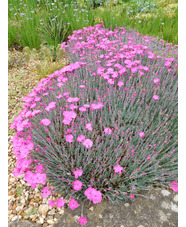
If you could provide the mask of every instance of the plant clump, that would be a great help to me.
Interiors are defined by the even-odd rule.
[[[112,31],[105,29],[103,23],[94,27],[85,27],[81,30],[74,31],[68,42],[61,44],[72,63],[44,78],[40,82],[24,99],[23,109],[11,125],[17,132],[13,139],[14,152],[17,158],[17,165],[13,172],[15,177],[25,173],[25,179],[34,189],[37,183],[45,185],[49,180],[54,188],[44,187],[41,194],[45,198],[53,191],[61,194],[64,199],[71,198],[69,205],[72,210],[79,206],[77,200],[89,200],[96,204],[105,199],[115,202],[122,200],[132,199],[144,189],[149,189],[155,186],[170,186],[172,181],[176,191],[177,173],[177,52],[177,47],[151,37],[141,35],[137,32],[120,27]],[[60,199],[56,202],[50,200],[50,205],[64,206],[65,201]],[[82,216],[78,222],[86,223]]]

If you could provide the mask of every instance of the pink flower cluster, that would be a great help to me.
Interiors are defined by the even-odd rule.
[[[78,206],[79,208],[79,206],[78,202],[74,199],[72,197],[69,203],[69,207],[73,210],[77,208]]]
[[[77,180],[72,183],[72,184],[75,191],[77,191],[81,190],[83,185],[81,181]]]
[[[13,139],[13,150],[17,159],[17,165],[13,172],[14,176],[25,174],[25,181],[34,188],[38,184],[46,184],[46,179],[50,176],[59,183],[59,186],[66,196],[72,196],[68,206],[73,210],[80,206],[76,200],[80,194],[95,204],[101,202],[103,198],[115,200],[127,197],[134,199],[137,192],[139,181],[148,178],[162,180],[171,178],[176,179],[176,173],[165,168],[158,177],[153,167],[160,168],[156,162],[161,155],[163,163],[170,159],[176,164],[176,148],[173,144],[175,136],[171,130],[176,127],[176,85],[175,81],[176,75],[175,65],[175,58],[165,58],[166,53],[161,53],[162,45],[158,53],[153,51],[151,43],[153,39],[146,36],[140,36],[133,33],[127,33],[126,28],[120,28],[110,31],[104,28],[102,24],[76,31],[69,38],[68,45],[62,44],[63,47],[70,56],[71,60],[76,61],[78,57],[81,62],[76,62],[65,67],[42,79],[38,85],[24,99],[24,108],[10,127],[18,132]],[[60,198],[56,201],[50,199],[48,204],[52,207],[56,206],[60,208],[65,205],[65,200]],[[41,194],[43,198],[50,196],[53,190],[45,185]],[[172,181],[170,186],[174,191],[178,191],[177,182]],[[82,226],[87,223],[87,219],[81,216],[78,221]],[[171,139],[170,153],[167,148]],[[150,167],[148,172],[146,168],[147,163]],[[118,189],[114,188],[118,180]],[[171,52],[169,47],[165,47],[167,51]],[[122,41],[124,35],[126,40]],[[132,181],[136,187],[131,185]],[[170,53],[174,55],[174,50]],[[167,149],[167,154],[163,151]],[[120,193],[121,189],[125,193]]]
[[[175,192],[178,192],[178,182],[176,181],[172,181],[170,185],[171,189]]]
[[[124,168],[119,165],[117,165],[113,167],[115,172],[121,174],[123,169]]]
[[[76,179],[81,176],[82,176],[83,172],[81,169],[78,169],[73,172],[75,176]]]
[[[43,194],[42,192],[41,195],[43,198],[49,197],[47,196],[51,195],[51,191],[49,190],[49,186],[48,188],[47,186],[43,188],[42,190]]]
[[[80,224],[81,225],[85,225],[87,223],[87,219],[85,217],[81,216],[80,217],[78,220],[78,221]]]
[[[91,200],[94,204],[101,202],[102,198],[102,193],[94,188],[90,187],[87,189],[86,190],[84,194],[86,195],[87,199]]]
[[[56,202],[53,200],[49,200],[48,203],[51,207],[54,207],[56,204],[58,208],[64,207],[65,203],[65,200],[60,198],[58,198]]]
[[[30,171],[27,171],[24,177],[27,183],[31,185],[32,188],[35,188],[36,184],[43,184],[44,186],[46,179],[46,173],[34,173]]]

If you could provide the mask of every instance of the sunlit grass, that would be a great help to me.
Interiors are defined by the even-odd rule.
[[[75,1],[66,0],[62,2],[51,0],[43,0],[39,1],[35,0],[31,1],[27,0],[9,0],[9,36],[8,41],[9,47],[18,44],[22,47],[27,46],[31,48],[39,49],[41,44],[49,46],[54,46],[55,51],[58,44],[66,41],[69,35],[71,35],[74,30],[82,29],[84,27],[93,26],[103,20],[105,25],[108,28],[115,28],[115,25],[120,26],[130,27],[137,30],[144,35],[148,34],[173,43],[177,45],[178,39],[177,37],[178,33],[178,17],[177,0],[157,0],[147,1],[131,0],[103,1],[104,4],[93,7],[90,1],[79,0]]]

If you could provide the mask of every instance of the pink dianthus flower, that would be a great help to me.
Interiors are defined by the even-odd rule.
[[[159,98],[159,96],[157,95],[153,95],[153,99],[156,100],[160,99]]]
[[[81,107],[80,106],[79,111],[84,112],[86,112],[86,108],[85,107]]]
[[[134,195],[132,193],[130,196],[131,199],[134,199]]]
[[[78,102],[79,100],[79,98],[75,97],[74,98],[70,97],[66,100],[69,102]]]
[[[77,138],[78,143],[79,142],[83,142],[85,140],[85,136],[83,135],[79,135]]]
[[[45,119],[41,120],[40,124],[46,126],[50,125],[50,123],[51,123],[49,119]]]
[[[153,81],[155,84],[161,81],[160,80],[159,78],[155,78]]]
[[[139,135],[140,137],[144,137],[145,135],[145,133],[144,132],[140,132]]]
[[[113,131],[109,128],[105,128],[104,130],[105,134],[106,134],[110,135],[112,132]]]
[[[93,143],[90,139],[86,139],[83,141],[83,145],[87,148],[91,148],[93,144]]]
[[[69,203],[69,207],[73,210],[77,208],[79,206],[78,202],[74,199],[72,198]]]
[[[174,181],[172,181],[170,186],[171,188],[174,192],[178,192],[178,182]]]
[[[75,176],[76,179],[81,176],[82,176],[83,172],[82,170],[78,169],[73,172]]]
[[[73,142],[73,135],[71,134],[67,135],[66,136],[66,141],[69,142]]]
[[[93,124],[90,123],[86,124],[85,129],[89,129],[87,130],[92,131],[92,125]]]
[[[72,183],[72,184],[75,191],[77,191],[81,190],[81,189],[83,185],[81,181],[77,180]]]
[[[60,198],[58,198],[58,200],[56,202],[57,207],[59,208],[64,207],[65,203],[65,200]]]
[[[80,219],[79,217],[78,221],[80,224],[81,225],[85,225],[87,223],[87,219],[84,217],[80,216]]]
[[[55,201],[53,200],[49,200],[48,203],[51,207],[54,207],[55,205]]]
[[[124,168],[119,165],[118,165],[113,167],[115,172],[121,174],[123,169]]]
[[[43,168],[42,164],[40,164],[36,166],[36,170],[38,173],[42,173],[43,172]]]

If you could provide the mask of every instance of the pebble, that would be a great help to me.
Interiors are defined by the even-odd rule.
[[[17,180],[15,178],[11,178],[10,181],[12,183],[13,183]]]
[[[14,216],[11,220],[13,222],[17,220],[18,218],[18,216]]]
[[[25,204],[25,199],[23,197],[20,202],[23,204]]]
[[[24,186],[25,182],[25,181],[21,179],[20,181]]]
[[[161,192],[163,195],[164,196],[169,196],[170,194],[171,193],[167,190],[161,190]]]
[[[55,209],[53,209],[49,211],[48,214],[49,215],[55,215],[56,211],[55,213]]]
[[[38,212],[43,215],[46,216],[47,212],[48,212],[49,208],[47,204],[41,204],[39,207]]]
[[[59,213],[60,214],[64,214],[64,210],[60,210]]]
[[[16,209],[17,212],[21,211],[23,207],[24,206],[17,206]]]
[[[93,205],[92,207],[89,208],[90,211],[93,211],[94,209]]]
[[[50,224],[54,224],[54,221],[52,220],[47,220],[47,223]]]
[[[127,207],[129,206],[129,203],[126,203],[124,204],[126,208]]]
[[[60,219],[60,213],[59,215],[58,213],[54,215],[54,218],[58,219],[59,217]]]
[[[170,206],[167,202],[163,201],[161,205],[162,208],[169,209],[170,207]]]
[[[175,212],[178,212],[178,208],[176,204],[173,204],[171,201],[171,210]]]
[[[41,216],[39,220],[42,225],[44,221],[44,220]]]
[[[175,202],[178,202],[178,195],[175,195],[173,199]]]

